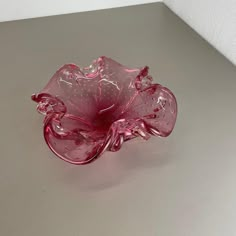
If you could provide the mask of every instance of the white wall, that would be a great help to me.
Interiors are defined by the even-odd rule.
[[[164,0],[164,3],[201,35],[230,60],[236,65],[236,0]]]
[[[124,6],[140,4],[154,2],[158,2],[158,0],[0,0],[0,21],[7,21],[21,19],[39,17],[44,16],[61,14],[77,12],[88,11],[92,10],[110,8]]]

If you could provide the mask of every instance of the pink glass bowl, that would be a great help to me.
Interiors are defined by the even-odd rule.
[[[44,124],[44,135],[46,142],[50,148],[57,156],[66,161],[73,164],[86,164],[93,161],[101,155],[105,150],[114,151],[118,151],[121,147],[123,142],[134,138],[140,136],[144,139],[149,139],[151,135],[166,137],[172,132],[175,124],[177,113],[177,105],[175,97],[170,90],[158,84],[152,84],[152,78],[148,73],[148,67],[138,68],[128,68],[109,58],[103,56],[94,61],[89,67],[81,68],[74,64],[67,64],[61,67],[54,75],[40,93],[32,95],[32,100],[38,103],[37,108],[38,112],[45,115]]]

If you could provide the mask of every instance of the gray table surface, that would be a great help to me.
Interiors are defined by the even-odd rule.
[[[9,236],[133,236],[232,236],[236,234],[236,68],[166,7],[161,3],[157,3],[130,7],[2,23],[0,25],[0,60],[1,82],[0,90],[1,124],[0,187],[0,236]],[[45,144],[42,133],[42,117],[35,110],[36,104],[30,101],[30,95],[41,89],[60,65],[70,62],[86,65],[99,55],[106,55],[130,66],[138,66],[149,65],[155,81],[169,87],[176,95],[179,107],[178,118],[174,132],[168,139],[153,138],[147,142],[137,139],[125,144],[120,152],[114,153],[107,152],[95,162],[86,166],[76,166],[68,164],[55,157]]]

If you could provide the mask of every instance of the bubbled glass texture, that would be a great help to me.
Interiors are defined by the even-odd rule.
[[[60,158],[70,163],[77,164],[86,164],[96,159],[106,150],[113,151],[118,151],[121,147],[123,142],[137,137],[141,137],[147,140],[152,135],[164,137],[168,136],[172,131],[175,124],[177,113],[177,105],[175,97],[169,89],[158,84],[152,83],[152,78],[148,73],[148,67],[138,68],[128,68],[109,58],[105,57],[99,57],[89,67],[81,68],[74,64],[67,64],[61,67],[53,76],[45,87],[37,94],[32,95],[32,99],[38,103],[37,110],[45,116],[44,123],[44,135],[46,142],[52,151]]]

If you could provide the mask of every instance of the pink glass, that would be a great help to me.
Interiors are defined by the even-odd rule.
[[[50,148],[57,156],[66,161],[73,164],[86,164],[93,161],[101,155],[105,150],[114,151],[118,151],[121,147],[123,142],[139,136],[147,140],[152,135],[164,137],[168,136],[172,131],[175,124],[177,113],[177,105],[175,97],[170,90],[158,84],[152,84],[152,78],[148,73],[148,67],[138,68],[128,68],[109,58],[105,57],[100,57],[89,67],[81,68],[73,64],[67,64],[61,67],[54,75],[40,93],[32,95],[32,100],[38,103],[37,109],[41,114],[45,115],[44,124],[44,135],[46,142]]]

